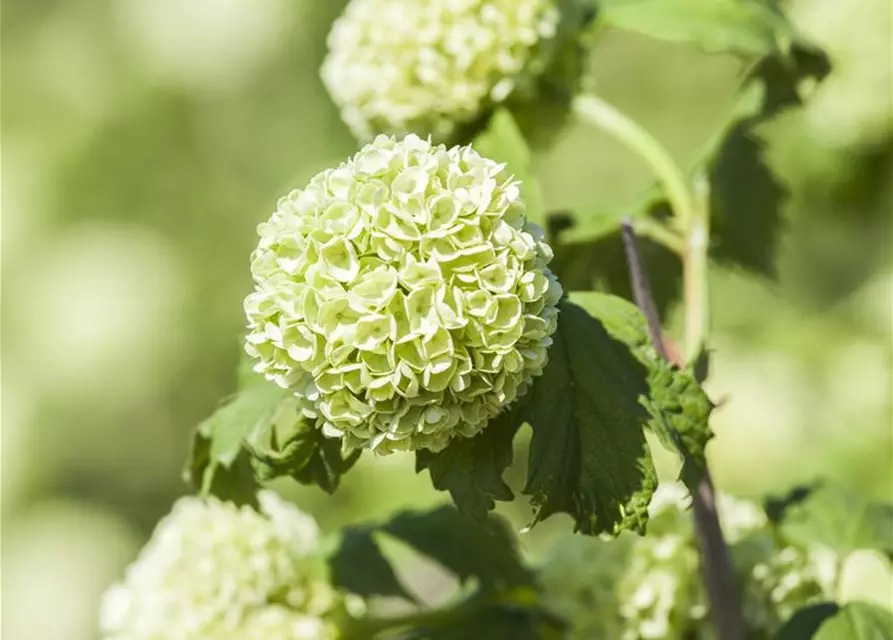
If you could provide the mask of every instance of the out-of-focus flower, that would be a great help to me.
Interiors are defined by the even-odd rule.
[[[574,638],[610,637],[631,640],[712,638],[707,597],[703,587],[699,566],[699,556],[691,514],[686,511],[686,491],[678,485],[664,485],[655,493],[646,537],[625,535],[610,543],[598,539],[562,540],[540,570],[546,606],[572,624]],[[827,596],[815,555],[780,542],[769,527],[767,519],[756,504],[721,494],[716,502],[742,594],[745,617],[748,626],[754,633],[771,634],[797,609]]]
[[[325,616],[336,608],[337,598],[325,579],[324,568],[316,552],[319,536],[315,521],[269,491],[259,494],[260,511],[211,498],[182,497],[160,524],[136,561],[129,568],[123,582],[109,589],[102,600],[100,627],[106,640],[212,640],[237,637],[294,638],[335,638],[337,633]]]
[[[254,369],[302,398],[304,414],[318,418],[326,435],[344,438],[345,448],[368,448],[385,454],[395,450],[442,449],[453,435],[472,436],[525,390],[532,378],[542,372],[556,326],[561,287],[547,266],[553,255],[539,228],[527,222],[517,183],[503,171],[503,166],[481,156],[470,147],[435,146],[411,134],[401,141],[380,135],[345,164],[314,176],[307,187],[282,198],[270,220],[259,227],[261,239],[250,265],[257,289],[244,301],[250,329],[245,350],[259,361]]]
[[[342,118],[360,140],[369,140],[377,133],[432,135],[443,140],[459,125],[475,119],[488,106],[503,101],[525,77],[534,77],[543,71],[544,61],[538,53],[540,43],[555,36],[560,14],[553,0],[375,0],[352,0],[334,25],[328,38],[329,53],[321,68],[322,79],[341,111]]]

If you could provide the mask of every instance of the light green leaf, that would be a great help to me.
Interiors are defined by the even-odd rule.
[[[271,383],[249,387],[239,392],[207,419],[198,426],[198,431],[211,441],[210,455],[213,460],[228,467],[241,450],[244,439],[250,434],[271,424],[279,412],[281,403],[288,396],[288,392]]]
[[[576,528],[585,534],[594,535],[605,532],[615,534],[625,529],[642,531],[647,521],[647,506],[658,481],[644,433],[648,415],[638,399],[648,394],[647,371],[624,344],[611,336],[601,322],[573,303],[564,301],[559,304],[559,324],[550,353],[550,360],[542,376],[535,381],[524,416],[532,428],[527,482],[524,490],[535,507],[534,524],[557,512],[567,512],[574,518]]]
[[[767,54],[785,47],[794,37],[793,30],[785,18],[772,4],[758,0],[601,0],[599,19],[610,26],[639,33],[659,39],[695,45],[711,53],[731,53],[754,56]]]
[[[474,139],[472,146],[482,155],[495,161],[506,164],[507,172],[520,181],[521,194],[525,201],[527,219],[545,229],[546,221],[541,187],[533,172],[531,152],[521,130],[518,126],[509,110],[505,108],[499,108],[494,111],[487,124],[487,128]]]
[[[580,292],[571,294],[571,299],[600,321],[611,336],[627,345],[647,371],[648,393],[641,399],[651,417],[650,427],[669,450],[679,453],[683,462],[681,478],[692,491],[705,470],[705,446],[713,436],[708,423],[713,405],[690,370],[681,370],[663,360],[652,346],[646,321],[635,305],[619,297],[595,292]]]
[[[250,459],[243,447],[246,437],[251,433],[271,425],[287,392],[271,384],[251,386],[237,393],[211,416],[198,426],[195,433],[192,454],[186,473],[190,481],[204,495],[210,494],[241,502],[252,501],[257,485],[252,469]]]
[[[842,555],[860,549],[871,549],[878,550],[893,556],[893,504],[870,502],[858,495],[838,486],[824,485],[814,490],[797,502],[786,508],[781,516],[781,531],[789,541],[806,546],[823,545],[833,549]]]
[[[480,519],[495,507],[495,500],[510,501],[514,495],[502,477],[503,472],[511,465],[513,457],[513,438],[523,422],[519,414],[523,399],[492,420],[481,433],[472,438],[454,438],[444,450],[436,453],[426,450],[416,451],[416,471],[428,469],[435,489],[449,491],[457,507],[469,516]]]
[[[814,640],[893,640],[893,614],[888,610],[875,605],[864,602],[851,602],[842,606],[836,614],[825,621],[819,628],[817,633],[813,636]]]

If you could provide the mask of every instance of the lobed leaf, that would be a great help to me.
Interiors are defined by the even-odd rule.
[[[513,493],[502,477],[503,472],[511,465],[513,458],[513,439],[521,425],[520,415],[523,399],[493,419],[475,438],[454,438],[444,450],[435,453],[427,450],[416,451],[416,471],[428,468],[434,488],[443,491],[448,491],[459,510],[474,518],[481,519],[494,508],[496,500],[507,501],[514,499]]]
[[[194,437],[191,459],[186,472],[188,478],[202,495],[210,494],[240,502],[253,502],[257,486],[249,457],[243,449],[243,444],[248,434],[271,425],[278,413],[280,405],[287,392],[271,384],[251,386],[237,393],[197,427]]]
[[[600,321],[611,336],[625,344],[647,371],[648,392],[640,397],[651,418],[649,426],[667,448],[679,454],[683,463],[680,477],[690,489],[694,489],[706,466],[705,449],[713,435],[708,423],[714,405],[701,387],[692,370],[682,370],[664,361],[652,346],[646,321],[635,305],[619,297],[593,292],[572,293],[571,299]]]
[[[534,524],[557,512],[568,512],[574,519],[576,528],[585,534],[618,533],[625,529],[643,531],[647,518],[647,506],[657,483],[655,471],[643,429],[648,417],[639,400],[648,390],[645,370],[625,345],[612,337],[601,322],[573,303],[565,301],[559,304],[561,315],[550,353],[550,360],[542,376],[535,381],[523,417],[534,429],[530,447],[527,483],[524,489],[535,509]]]
[[[313,421],[297,413],[289,414],[290,406],[283,407],[285,415],[280,417],[276,424],[271,423],[254,432],[249,440],[249,446],[256,460],[257,472],[265,481],[286,475],[303,485],[315,485],[332,495],[339,485],[341,477],[351,468],[360,457],[361,451],[343,452],[341,439],[326,437]]]

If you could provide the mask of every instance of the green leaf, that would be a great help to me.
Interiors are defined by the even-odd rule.
[[[374,530],[366,528],[348,528],[342,532],[338,547],[329,559],[333,584],[352,593],[365,597],[378,596],[397,597],[412,601],[416,601],[399,580],[390,563],[385,557],[373,536]]]
[[[507,171],[520,181],[520,191],[525,202],[527,219],[543,228],[547,227],[541,187],[532,169],[531,153],[523,134],[508,109],[499,107],[490,117],[486,129],[475,138],[472,145],[480,154],[495,161],[506,164]]]
[[[819,628],[817,633],[812,637],[816,640],[893,640],[893,614],[888,610],[875,605],[864,602],[851,602],[842,606],[836,614],[825,621]]]
[[[804,640],[813,638],[818,629],[826,620],[839,612],[841,608],[836,603],[826,602],[808,606],[797,611],[781,628],[774,636],[775,640]]]
[[[316,485],[329,494],[334,493],[340,483],[341,478],[359,458],[361,450],[346,453],[342,451],[342,444],[340,439],[326,437],[314,421],[296,412],[287,415],[287,406],[280,419],[253,433],[249,439],[248,444],[257,462],[258,473],[265,481],[286,475],[304,485]]]
[[[618,297],[594,292],[573,293],[571,299],[600,321],[611,336],[625,344],[647,371],[648,392],[641,399],[651,418],[649,426],[669,450],[679,453],[683,462],[681,478],[692,491],[706,467],[705,447],[713,435],[707,422],[714,406],[696,379],[693,371],[680,369],[664,361],[652,346],[646,321],[635,305]]]
[[[819,544],[829,547],[842,555],[858,549],[876,549],[893,556],[893,504],[870,502],[854,493],[840,487],[827,484],[813,491],[805,498],[787,508],[782,516],[781,529],[783,535],[792,542],[806,546]]]
[[[210,440],[210,458],[227,467],[235,458],[241,449],[244,439],[250,434],[271,425],[279,412],[282,401],[288,396],[289,392],[271,383],[249,387],[239,392],[207,419],[198,426],[198,431]]]
[[[830,68],[824,54],[804,43],[796,43],[788,56],[779,54],[765,57],[752,70],[744,86],[742,97],[729,122],[708,148],[705,158],[705,173],[709,182],[712,217],[713,255],[720,261],[742,267],[754,273],[769,277],[776,276],[775,258],[784,229],[782,210],[789,193],[767,163],[765,156],[765,144],[758,132],[758,127],[782,111],[802,104],[804,99],[802,86],[814,84],[824,78]]]
[[[793,30],[782,14],[770,3],[757,0],[601,0],[599,18],[604,24],[663,40],[692,44],[712,53],[733,53],[745,56],[757,56],[775,52],[793,39]]]
[[[454,438],[444,450],[435,453],[427,450],[416,451],[416,471],[428,469],[435,489],[448,491],[457,507],[469,516],[480,519],[495,507],[495,500],[510,501],[514,495],[502,477],[503,472],[511,465],[513,458],[513,438],[523,422],[521,418],[522,399],[488,423],[484,430],[473,438]]]
[[[192,454],[186,472],[187,477],[202,495],[213,495],[238,502],[253,502],[257,487],[250,459],[243,447],[244,439],[252,432],[272,424],[278,414],[280,405],[287,392],[271,384],[254,386],[239,392],[197,427],[194,437]]]
[[[534,431],[530,446],[527,483],[524,489],[535,509],[534,524],[557,512],[568,512],[574,519],[576,529],[589,536],[605,532],[616,534],[625,529],[642,531],[647,521],[647,506],[657,483],[655,471],[643,429],[648,417],[638,398],[647,394],[646,371],[625,345],[610,336],[601,322],[573,303],[559,302],[560,315],[549,362],[542,376],[535,381],[524,416]]]
[[[491,603],[485,598],[477,597],[465,602],[432,623],[414,625],[408,633],[399,636],[400,640],[467,640],[471,638],[485,638],[489,640],[561,640],[567,637],[566,624],[539,607],[535,601],[536,595],[528,588],[502,597],[499,602]]]
[[[423,554],[435,560],[458,577],[462,582],[474,577],[485,590],[532,584],[533,578],[528,569],[523,566],[516,547],[516,539],[505,522],[492,516],[484,521],[473,519],[461,513],[452,506],[444,506],[435,510],[424,512],[402,512],[381,526],[381,530],[397,538]]]

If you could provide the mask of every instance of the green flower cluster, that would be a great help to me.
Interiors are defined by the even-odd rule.
[[[138,559],[128,568],[124,581],[110,588],[103,597],[99,622],[104,640],[229,640],[233,638],[264,638],[288,640],[324,640],[337,638],[337,629],[328,617],[341,605],[325,579],[325,567],[317,554],[318,533],[315,521],[269,491],[259,494],[260,511],[211,498],[183,497],[160,523]]]
[[[708,604],[699,569],[699,556],[691,516],[685,509],[684,490],[680,485],[661,485],[652,503],[648,535],[640,538],[629,534],[610,542],[585,537],[561,542],[542,567],[540,573],[547,605],[558,615],[572,623],[574,638],[604,637],[625,640],[680,640],[694,638],[713,639],[712,628],[708,621]],[[742,592],[745,617],[752,637],[769,637],[795,610],[808,603],[824,599],[825,594],[817,560],[804,550],[782,544],[776,539],[762,511],[752,503],[721,495],[717,506]]]
[[[305,188],[282,198],[270,220],[259,227],[260,241],[250,265],[257,289],[244,301],[249,327],[245,350],[257,360],[255,370],[301,397],[306,415],[318,418],[325,435],[343,438],[345,449],[368,448],[384,454],[395,450],[442,449],[453,435],[472,436],[525,390],[532,378],[542,372],[556,326],[561,287],[547,266],[553,255],[539,228],[526,222],[517,182],[504,172],[503,166],[481,156],[470,147],[445,148],[411,135],[401,141],[381,135],[341,166],[316,175]]]
[[[341,111],[342,118],[359,140],[369,140],[377,133],[431,135],[438,139],[447,139],[458,125],[474,120],[490,105],[503,101],[524,77],[534,77],[543,71],[537,45],[555,35],[560,13],[552,0],[352,0],[334,25],[328,38],[329,53],[321,68],[322,80]]]

